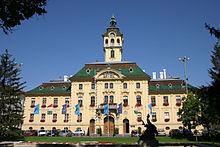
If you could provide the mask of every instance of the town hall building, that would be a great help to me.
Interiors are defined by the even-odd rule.
[[[186,91],[185,82],[182,80],[168,76],[165,69],[160,73],[158,79],[155,71],[152,77],[143,71],[135,62],[125,61],[122,60],[123,48],[123,43],[124,37],[117,26],[116,18],[112,17],[110,21],[110,25],[102,36],[103,37],[104,55],[104,61],[85,64],[80,70],[70,77],[64,76],[64,79],[60,80],[54,80],[42,84],[31,90],[26,92],[25,97],[24,120],[22,128],[24,130],[32,129],[39,130],[41,129],[50,130],[54,128],[62,130],[67,129],[73,131],[79,128],[90,134],[97,134],[101,132],[104,134],[114,134],[117,129],[119,134],[125,135],[130,134],[132,130],[140,129],[144,130],[144,126],[142,124],[142,120],[146,122],[146,115],[151,114],[150,120],[155,124],[158,129],[164,129],[167,133],[172,129],[177,129],[182,127],[181,117],[178,112],[182,105],[181,101],[182,97],[186,96]],[[108,111],[106,114],[106,107],[107,106]],[[79,109],[75,107],[79,105]]]

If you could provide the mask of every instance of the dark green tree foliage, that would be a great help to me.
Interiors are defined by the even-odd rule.
[[[10,32],[12,32],[12,28],[21,24],[21,21],[26,20],[27,20],[33,16],[34,15],[41,15],[47,13],[44,7],[47,5],[46,0],[0,0],[0,27],[3,31],[6,35],[7,34]]]
[[[217,28],[212,27],[208,24],[205,23],[205,28],[209,30],[210,34],[213,35],[218,39],[220,38],[220,30],[216,29]]]
[[[20,73],[20,68],[19,70],[18,65],[15,61],[15,59],[11,59],[12,55],[9,54],[7,50],[1,55],[0,56],[0,140],[16,139],[16,138],[20,136],[21,132],[20,128],[23,120],[23,106],[22,104],[24,100],[22,96],[23,94],[23,90],[25,82],[20,82],[21,78],[19,77]]]
[[[198,118],[200,107],[199,108],[200,103],[198,99],[195,94],[189,93],[187,97],[185,97],[182,99],[183,103],[183,107],[179,110],[179,112],[181,115],[183,125],[189,129],[190,130],[191,130],[193,126],[197,126],[198,124]]]

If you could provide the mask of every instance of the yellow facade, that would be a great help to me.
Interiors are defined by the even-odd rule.
[[[32,90],[27,92],[25,100],[24,117],[23,130],[34,129],[38,130],[42,128],[50,130],[54,127],[62,130],[66,128],[73,131],[80,127],[82,129],[87,133],[94,134],[98,134],[97,129],[101,128],[103,134],[114,134],[114,129],[117,128],[120,134],[126,135],[131,133],[132,130],[137,130],[139,127],[144,130],[141,119],[146,122],[146,116],[150,113],[149,104],[153,104],[152,112],[155,115],[150,117],[158,129],[164,129],[168,133],[172,129],[177,129],[182,126],[181,119],[177,113],[182,103],[176,100],[185,96],[184,86],[181,85],[184,81],[177,79],[165,78],[152,81],[148,75],[133,62],[122,61],[122,52],[123,34],[120,33],[118,28],[115,27],[116,23],[113,17],[109,25],[111,25],[103,36],[104,44],[105,62],[99,62],[87,64],[77,73],[68,80],[45,83]],[[81,104],[80,111],[81,115],[75,115],[75,104]],[[109,115],[104,114],[104,105],[109,103]],[[67,112],[68,116],[62,113],[63,105],[68,103]],[[34,107],[40,103],[39,114],[34,114]],[[48,114],[48,106],[52,104],[53,106],[53,110],[51,115]],[[122,104],[122,113],[118,113],[119,104]],[[168,90],[161,89],[160,85],[167,86]],[[175,91],[176,88],[172,88],[172,84],[177,87],[179,86],[179,90]],[[45,114],[45,121],[42,121],[42,114]],[[35,103],[30,104],[34,97]],[[152,103],[152,96],[156,100]],[[58,103],[53,99],[58,98]],[[42,101],[46,99],[46,104]],[[164,103],[168,98],[168,103]]]

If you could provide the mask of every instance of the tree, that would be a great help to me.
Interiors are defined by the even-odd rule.
[[[20,129],[23,119],[23,107],[22,102],[23,104],[23,99],[22,94],[23,96],[23,90],[25,82],[20,82],[21,79],[20,74],[20,68],[19,70],[18,65],[15,61],[15,59],[11,59],[12,55],[9,54],[7,49],[1,56],[0,54],[0,109],[0,140],[16,139],[16,138],[20,136],[21,131]]]
[[[212,27],[208,24],[205,23],[205,28],[209,30],[210,34],[213,35],[218,39],[220,38],[220,30],[216,29],[217,28]]]
[[[213,111],[208,113],[212,113],[216,115],[214,116],[212,116],[216,119],[212,122],[215,124],[220,124],[220,108],[219,110],[220,102],[220,90],[219,92],[220,86],[220,46],[217,41],[217,43],[214,46],[214,48],[212,52],[211,59],[212,65],[213,65],[208,71],[212,80],[211,84],[208,87],[208,93],[206,98],[209,99],[210,102],[209,105]],[[211,27],[208,25],[204,26],[210,31],[210,34],[215,36],[218,40],[219,42],[220,36],[220,30],[213,28],[215,27]]]
[[[0,27],[3,31],[6,35],[7,34],[10,32],[12,32],[12,28],[21,24],[21,21],[26,20],[27,20],[33,16],[34,15],[41,15],[47,13],[47,12],[44,7],[47,5],[46,0],[1,0],[0,3]]]
[[[190,93],[186,96],[188,97],[183,97],[182,102],[183,100],[183,105],[181,109],[180,107],[179,113],[180,113],[183,125],[189,129],[191,132],[191,130],[193,126],[197,126],[198,124],[198,119],[200,108],[200,104],[199,100],[195,94],[191,93]]]

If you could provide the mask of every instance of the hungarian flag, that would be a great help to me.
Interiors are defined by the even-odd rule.
[[[135,105],[134,113],[136,114],[140,113],[138,111],[138,107],[136,106]]]
[[[52,103],[51,105],[48,106],[48,110],[47,113],[48,115],[52,115],[53,107]]]

